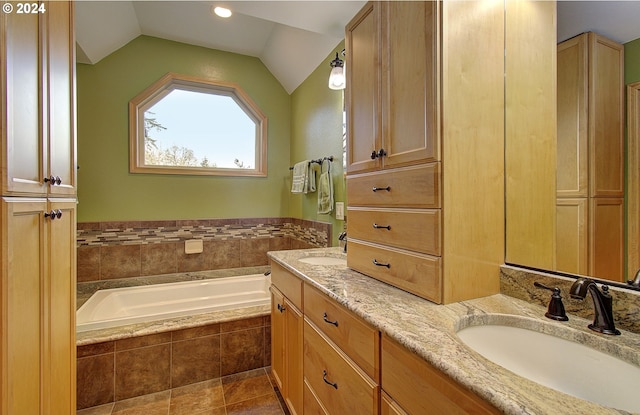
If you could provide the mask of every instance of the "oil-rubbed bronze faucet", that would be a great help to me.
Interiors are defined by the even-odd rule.
[[[620,331],[615,328],[612,307],[612,298],[609,292],[608,286],[602,284],[602,292],[598,287],[594,280],[587,278],[578,278],[573,284],[570,289],[570,294],[572,298],[583,300],[589,291],[593,301],[595,314],[593,323],[588,325],[590,329],[600,333],[614,335],[621,335]]]
[[[338,237],[339,241],[343,241],[344,243],[344,251],[346,254],[347,250],[347,235],[346,231],[343,231]]]

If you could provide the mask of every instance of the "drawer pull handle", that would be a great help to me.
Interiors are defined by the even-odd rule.
[[[385,229],[390,230],[391,228],[391,226],[389,225],[385,226],[374,223],[373,226],[374,229]]]
[[[326,311],[323,316],[323,318],[326,323],[334,325],[336,327],[338,327],[338,321],[331,321],[326,317],[328,317]]]
[[[282,304],[277,304],[277,307],[278,309],[281,313],[285,311],[285,306],[280,305]]]
[[[327,379],[327,371],[325,370],[323,370],[323,379],[325,383],[335,388],[336,389],[338,389],[338,384],[336,383],[331,382],[328,380]]]
[[[390,264],[388,263],[381,263],[379,262],[375,259],[373,259],[373,264],[377,266],[380,266],[390,268]]]
[[[372,189],[373,192],[382,191],[382,190],[390,192],[390,186],[384,187],[375,187],[375,185]]]

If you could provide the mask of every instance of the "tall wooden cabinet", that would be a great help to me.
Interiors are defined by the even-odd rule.
[[[623,70],[624,66],[623,46],[592,32],[582,34],[559,44],[557,49],[558,79],[557,84],[558,122],[556,270],[620,281],[624,280],[624,86]]]
[[[2,151],[1,155],[2,179],[1,222],[0,355],[2,372],[0,380],[0,412],[8,414],[73,414],[76,408],[75,330],[76,276],[76,172],[75,127],[75,66],[73,26],[74,22],[73,3],[66,1],[39,2],[38,14],[0,13],[1,34],[0,87],[2,92],[1,111]],[[18,3],[10,2],[16,11]]]
[[[504,8],[477,2],[430,1],[422,2],[368,2],[346,27],[347,88],[346,93],[347,129],[347,191],[349,226],[348,263],[349,267],[438,303],[448,303],[499,292],[499,266],[504,260],[503,180],[504,82]]]

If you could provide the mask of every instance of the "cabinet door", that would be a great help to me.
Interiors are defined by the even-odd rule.
[[[49,371],[48,388],[45,395],[49,406],[46,412],[52,414],[73,414],[76,407],[76,352],[75,341],[76,327],[75,323],[76,295],[76,200],[52,200],[49,204],[49,211],[61,212],[61,216],[53,220],[48,220],[49,248],[50,268],[48,282],[48,299],[45,303],[48,310],[48,341]]]
[[[285,388],[283,380],[285,379],[285,317],[284,312],[285,308],[284,297],[280,292],[272,286],[271,290],[271,369],[272,375],[275,380],[278,387],[283,395],[285,394]]]
[[[75,66],[73,26],[73,2],[61,1],[51,1],[46,3],[47,11],[45,15],[47,19],[48,59],[49,63],[48,72],[48,78],[49,92],[48,96],[49,142],[49,159],[47,176],[60,177],[62,182],[50,185],[49,193],[53,195],[75,195],[76,191],[75,100]]]
[[[585,275],[588,274],[588,198],[558,198],[556,206],[557,225],[556,230],[556,252],[555,259],[556,265],[554,269],[563,272]]]
[[[378,157],[372,157],[381,147],[380,132],[379,55],[378,2],[370,2],[362,9],[346,27],[346,74],[347,78],[345,96],[346,100],[347,132],[347,173],[353,173],[373,170],[379,167],[380,161]]]
[[[46,172],[42,163],[47,156],[47,147],[45,143],[45,126],[41,121],[43,115],[42,110],[43,92],[46,88],[46,80],[42,76],[41,44],[43,43],[43,20],[36,14],[0,13],[0,22],[2,26],[0,44],[0,60],[2,99],[0,101],[2,117],[1,127],[2,131],[2,194],[46,194],[46,188],[42,180]]]
[[[383,99],[382,146],[386,154],[382,159],[385,168],[390,168],[439,160],[439,146],[438,107],[439,97],[437,92],[438,64],[438,2],[398,2],[393,1],[382,3],[382,67]]]
[[[597,278],[624,282],[624,198],[590,198],[590,231],[589,274]]]
[[[1,203],[2,217],[2,277],[0,293],[1,309],[1,343],[2,363],[1,392],[0,401],[2,414],[31,415],[43,413],[43,405],[41,395],[41,375],[45,370],[43,363],[45,357],[41,351],[43,340],[42,329],[45,325],[45,315],[42,308],[44,279],[46,274],[47,254],[46,246],[47,240],[45,221],[43,214],[47,206],[45,199],[33,199],[3,198]]]
[[[590,193],[590,197],[622,197],[624,193],[624,77],[624,46],[594,33],[589,33],[589,80],[590,88],[589,113]]]
[[[303,406],[303,341],[304,321],[302,313],[290,302],[285,297],[285,333],[286,337],[285,348],[286,393],[284,397],[290,411],[292,415],[301,415]]]

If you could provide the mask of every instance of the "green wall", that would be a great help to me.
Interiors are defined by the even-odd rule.
[[[340,51],[345,47],[342,42],[292,94],[291,165],[298,161],[310,159],[316,159],[328,156],[335,156],[331,167],[334,186],[334,200],[338,202],[345,202],[345,182],[343,166],[343,146],[342,142],[343,128],[343,91],[330,90],[327,85],[330,71],[329,62],[335,57],[335,53]],[[306,194],[290,194],[290,214],[294,217],[333,223],[333,245],[337,245],[337,237],[343,228],[343,220],[335,220],[335,210],[329,215],[317,214],[317,192]],[[288,184],[292,182],[289,177]]]
[[[94,65],[78,64],[77,69],[78,113],[78,218],[78,222],[101,221],[257,217],[289,217],[289,188],[291,98],[259,59],[145,36],[141,36]],[[129,174],[128,102],[132,98],[169,71],[236,83],[247,92],[268,117],[268,176],[264,178],[248,178],[137,174]]]
[[[624,44],[625,61],[625,85],[635,82],[640,81],[640,38],[633,41]]]

